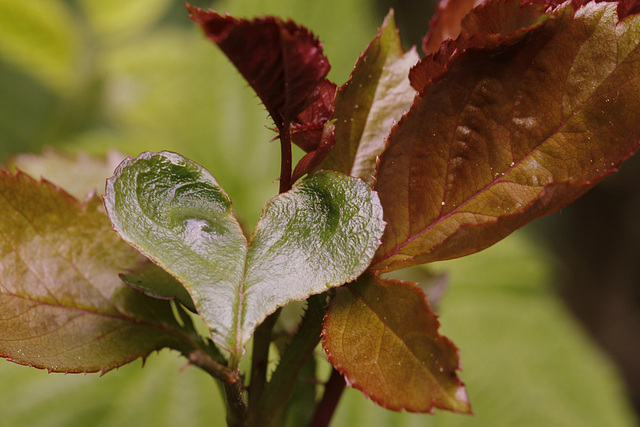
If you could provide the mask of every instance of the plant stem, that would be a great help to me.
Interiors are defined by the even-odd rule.
[[[316,408],[310,427],[327,427],[329,424],[341,397],[346,385],[345,381],[342,375],[334,368],[329,379],[325,385],[325,390],[322,399]]]
[[[308,305],[306,313],[295,335],[283,355],[269,382],[266,386],[257,407],[250,407],[249,426],[271,427],[280,426],[281,418],[290,396],[295,386],[299,374],[319,342],[326,303],[326,294],[311,296],[308,300]]]
[[[221,364],[205,351],[197,347],[186,354],[188,359],[191,364],[197,366],[209,374],[223,383],[224,390],[227,404],[227,422],[229,427],[243,427],[246,422],[248,410],[244,397],[244,388],[242,380],[238,370],[234,370]]]
[[[281,164],[280,185],[279,192],[283,193],[291,189],[292,183],[291,184],[292,170],[292,156],[291,137],[289,123],[286,123],[278,128],[280,134],[281,150]]]
[[[242,380],[234,383],[224,385],[227,407],[227,421],[228,427],[245,427],[248,413],[246,403],[244,398]]]
[[[198,348],[189,352],[187,356],[188,359],[191,364],[197,366],[214,377],[226,384],[242,383],[241,378],[237,370],[233,370],[221,364],[204,351]]]
[[[280,308],[278,310],[266,318],[256,329],[253,336],[253,345],[251,367],[251,373],[249,389],[249,399],[250,411],[253,412],[253,408],[256,407],[263,393],[266,382],[266,376],[268,364],[268,357],[271,340],[273,326],[274,326],[280,313]]]

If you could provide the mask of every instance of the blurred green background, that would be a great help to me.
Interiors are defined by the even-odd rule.
[[[82,151],[101,156],[114,149],[132,157],[146,150],[173,150],[209,168],[234,201],[234,208],[251,228],[259,216],[263,203],[277,192],[278,144],[268,144],[274,135],[260,102],[225,58],[189,20],[181,0],[0,0],[0,163],[17,153],[38,153],[51,146],[73,155]],[[436,270],[447,273],[451,283],[439,305],[443,333],[460,347],[464,379],[476,415],[464,416],[438,412],[434,415],[396,413],[381,409],[354,390],[346,390],[332,426],[632,426],[638,424],[614,365],[592,341],[565,308],[552,285],[553,260],[546,249],[524,229],[478,255],[435,265]],[[189,366],[175,353],[164,351],[150,356],[142,370],[139,361],[104,375],[55,375],[0,360],[0,426],[224,426],[224,408],[213,379]],[[269,13],[294,19],[317,33],[332,64],[331,79],[340,85],[345,82],[358,55],[372,38],[390,3],[366,0],[230,0],[192,3],[245,18]],[[427,27],[433,5],[425,1],[416,12],[403,12]],[[404,34],[413,43],[420,41],[414,26]],[[45,175],[56,181],[56,171]],[[399,25],[406,19],[398,13]]]

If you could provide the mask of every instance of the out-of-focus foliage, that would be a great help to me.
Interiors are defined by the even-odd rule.
[[[132,157],[145,150],[173,150],[193,159],[211,171],[234,201],[234,208],[246,224],[255,224],[265,201],[277,192],[278,150],[267,143],[275,134],[266,128],[268,115],[234,68],[189,19],[181,1],[122,0],[118,1],[0,0],[0,161],[12,153],[38,152],[48,144],[72,152],[85,150],[100,155],[113,147]],[[549,279],[545,258],[520,234],[474,257],[442,264],[443,269],[451,269],[451,288],[441,303],[443,332],[460,346],[464,368],[461,374],[474,405],[475,417],[439,413],[434,417],[391,412],[375,406],[356,392],[347,391],[333,425],[409,426],[414,425],[533,425],[631,426],[635,424],[612,366],[583,335],[545,284]],[[212,379],[194,368],[179,370],[185,363],[172,351],[151,356],[144,370],[136,362],[104,376],[51,375],[0,360],[0,426],[138,425],[142,426],[213,425],[223,419],[224,406]],[[244,18],[268,14],[292,18],[314,31],[324,43],[324,51],[333,66],[329,77],[338,84],[345,82],[354,63],[383,20],[373,17],[367,0],[230,0],[193,3]]]

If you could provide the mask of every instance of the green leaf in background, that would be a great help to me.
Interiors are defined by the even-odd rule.
[[[100,198],[96,197],[81,203],[47,181],[37,182],[23,173],[15,175],[0,173],[0,215],[3,219],[0,225],[0,355],[18,363],[60,372],[106,372],[164,347],[174,347],[190,341],[189,334],[176,322],[169,302],[151,299],[127,287],[117,275],[126,268],[141,262],[143,258],[112,232]]]
[[[111,45],[123,42],[145,32],[164,15],[171,4],[173,0],[112,0],[108,1],[96,0],[82,0],[79,4],[87,19],[89,27],[95,34],[96,40],[105,45]]]
[[[439,323],[427,304],[424,294],[414,283],[380,279],[372,274],[365,274],[353,283],[337,289],[328,309],[323,328],[323,346],[331,362],[345,377],[347,383],[361,391],[381,406],[395,410],[405,409],[412,412],[432,412],[434,408],[448,409],[456,412],[470,413],[471,409],[465,388],[455,372],[460,368],[457,349],[450,340],[438,333]]]
[[[57,92],[63,92],[70,89],[74,83],[72,79],[79,59],[80,42],[78,36],[79,30],[75,23],[71,12],[65,3],[55,0],[30,1],[18,2],[7,0],[0,0],[0,57],[11,62],[22,70],[32,74],[41,83]]]
[[[131,363],[100,377],[95,375],[71,375],[49,374],[43,371],[7,363],[0,364],[0,376],[3,386],[0,390],[0,427],[118,427],[135,425],[141,427],[166,427],[183,425],[187,419],[191,427],[199,427],[224,425],[224,400],[212,378],[196,367],[185,367],[185,359],[173,351],[164,350],[156,354],[151,354],[144,363]]]
[[[85,153],[77,153],[74,157],[52,149],[46,149],[42,154],[19,154],[8,159],[6,163],[6,170],[17,169],[31,176],[43,178],[59,186],[73,196],[80,200],[84,199],[90,192],[95,191],[99,194],[103,194],[106,178],[111,175],[124,156],[120,152],[113,150],[107,153],[106,157],[100,157],[90,156]]]
[[[381,208],[376,194],[363,181],[332,172],[323,172],[310,176],[289,192],[277,196],[265,206],[262,217],[248,244],[231,210],[231,202],[215,179],[202,167],[174,153],[146,153],[133,160],[124,160],[107,184],[106,207],[115,229],[122,237],[181,281],[190,292],[200,313],[211,330],[215,342],[239,358],[257,325],[269,314],[292,300],[299,300],[354,279],[366,269],[377,247],[384,228]]]
[[[420,59],[414,48],[406,53],[402,48],[398,32],[395,25],[394,17],[391,12],[366,50],[358,59],[349,81],[338,89],[331,120],[335,120],[335,145],[319,168],[334,170],[360,178],[373,185],[377,156],[383,152],[385,140],[393,125],[412,104],[416,92],[409,84],[408,75],[410,68]]]
[[[379,192],[388,224],[383,241],[373,262],[373,269],[388,271],[418,264],[464,256],[486,248],[528,222],[566,206],[619,167],[640,145],[640,122],[632,112],[640,108],[640,39],[640,15],[633,15],[619,21],[614,3],[589,3],[575,12],[569,2],[553,11],[552,17],[519,42],[480,49],[464,49],[452,56],[444,72],[424,87],[409,113],[395,126],[388,139],[388,146],[380,160],[375,188]],[[501,7],[502,1],[484,3],[482,10]],[[512,15],[521,10],[512,8]]]

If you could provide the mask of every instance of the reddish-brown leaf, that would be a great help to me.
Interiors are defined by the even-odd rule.
[[[292,182],[296,181],[304,175],[308,173],[321,164],[321,163],[327,156],[335,144],[335,127],[333,123],[325,123],[323,131],[320,137],[320,141],[317,147],[312,151],[308,153],[299,161],[294,170],[292,176]]]
[[[274,17],[269,17],[251,20],[236,19],[228,15],[222,16],[213,11],[204,11],[199,8],[187,5],[192,20],[202,27],[206,35],[219,46],[248,82],[260,98],[278,127],[286,126],[309,105],[314,101],[312,95],[315,89],[325,78],[330,68],[327,58],[323,55],[321,43],[305,28],[291,21],[283,21]]]
[[[480,50],[470,49],[455,55],[442,75],[427,85],[411,110],[393,130],[379,166],[377,189],[383,204],[387,226],[382,244],[372,264],[376,270],[392,270],[417,264],[463,256],[488,247],[531,220],[562,208],[612,172],[637,149],[640,142],[640,124],[636,112],[640,107],[640,20],[637,14],[619,22],[614,3],[591,3],[574,13],[569,3],[553,11],[553,17],[515,44]]]
[[[336,85],[325,78],[316,88],[313,97],[315,101],[299,114],[295,122],[291,127],[291,138],[294,143],[308,153],[317,149],[322,142],[325,125],[331,116],[336,90]]]
[[[142,261],[143,257],[124,242],[112,231],[101,200],[96,196],[82,203],[48,182],[37,182],[24,174],[12,175],[0,171],[0,336],[0,355],[17,363],[46,369],[57,372],[83,372],[108,371],[166,346],[173,347],[183,339],[188,339],[175,319],[169,302],[152,299],[129,288],[118,277],[119,272]]]
[[[472,8],[482,3],[485,0],[443,0],[438,3],[436,11],[432,19],[429,24],[429,31],[423,40],[422,47],[423,52],[428,55],[436,53],[439,49],[442,42],[449,39],[456,39],[460,33],[462,20]]]
[[[505,47],[521,40],[531,31],[543,24],[549,17],[540,5],[527,5],[521,6],[519,0],[491,0],[481,4],[464,17],[458,29],[460,33],[456,40],[450,39],[445,41],[413,68],[410,73],[410,80],[413,87],[421,92],[431,80],[436,78],[442,74],[455,54],[459,54],[469,49],[493,49],[499,46]],[[430,32],[425,39],[425,43],[435,43],[428,40],[432,33]]]
[[[413,283],[381,279],[371,274],[365,274],[355,282],[338,289],[328,308],[323,327],[323,346],[332,364],[344,375],[347,382],[384,407],[395,410],[405,409],[414,412],[432,412],[433,408],[446,409],[469,414],[471,410],[464,386],[456,374],[459,367],[457,348],[449,340],[438,333],[439,323],[436,315],[431,312],[423,292]]]

